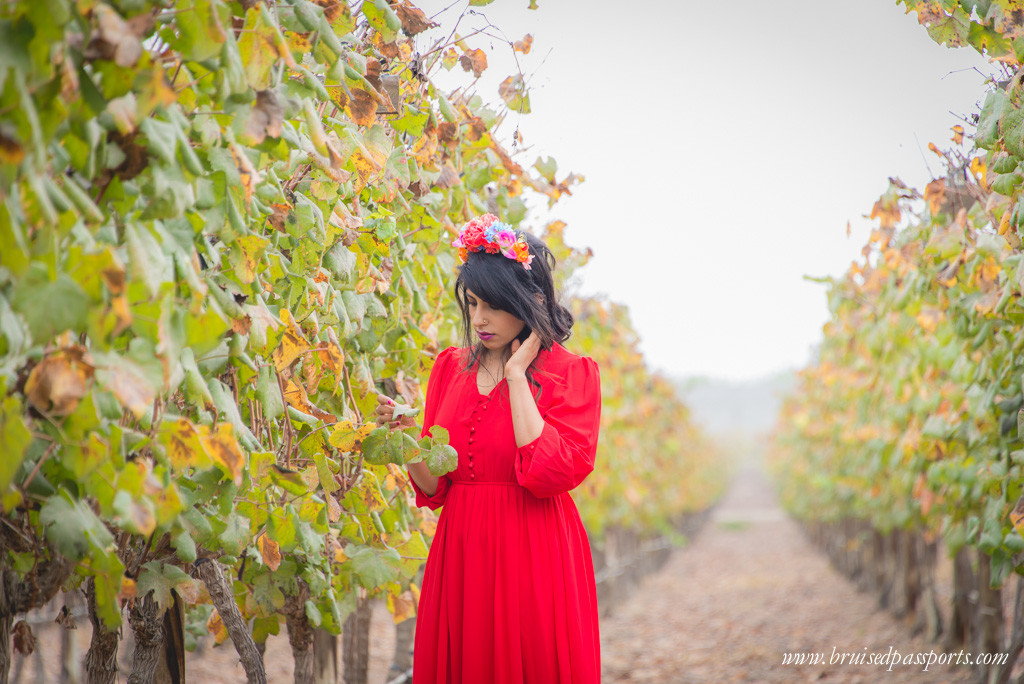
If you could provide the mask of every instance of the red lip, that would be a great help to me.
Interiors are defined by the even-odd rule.
[[[478,336],[482,339],[490,339],[494,336],[493,334],[478,332]]]

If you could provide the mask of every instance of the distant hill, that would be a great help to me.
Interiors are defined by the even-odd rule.
[[[673,380],[685,402],[690,406],[694,420],[712,436],[745,440],[754,439],[770,431],[774,426],[781,403],[781,399],[795,384],[796,376],[794,371],[786,371],[768,377],[743,381],[733,381],[703,377],[692,377]]]

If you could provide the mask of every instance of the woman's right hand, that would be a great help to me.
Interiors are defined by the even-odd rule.
[[[377,395],[378,404],[375,411],[377,425],[386,425],[391,429],[403,429],[416,426],[417,424],[413,416],[405,415],[401,416],[397,419],[393,418],[394,410],[397,406],[406,406],[398,404],[392,399],[386,395],[382,394]]]

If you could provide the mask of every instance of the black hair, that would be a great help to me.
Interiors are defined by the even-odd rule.
[[[480,339],[473,340],[466,289],[470,290],[490,306],[510,313],[525,323],[524,333],[535,332],[539,338],[542,350],[550,350],[555,342],[563,343],[570,337],[575,316],[556,300],[553,277],[556,260],[551,251],[540,238],[525,231],[515,231],[527,241],[529,254],[535,256],[528,271],[522,263],[507,257],[501,252],[470,251],[464,264],[460,265],[454,288],[456,299],[462,314],[463,345],[471,350],[463,371],[470,368],[483,356],[484,346]],[[529,384],[535,385],[532,364],[526,373]],[[543,296],[542,302],[535,296],[539,293]]]

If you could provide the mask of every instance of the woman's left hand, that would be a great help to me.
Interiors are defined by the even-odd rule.
[[[540,349],[540,339],[536,332],[532,331],[525,341],[521,343],[518,339],[513,340],[511,344],[512,355],[505,365],[505,376],[508,378],[513,377],[524,376],[527,369],[537,356]]]

